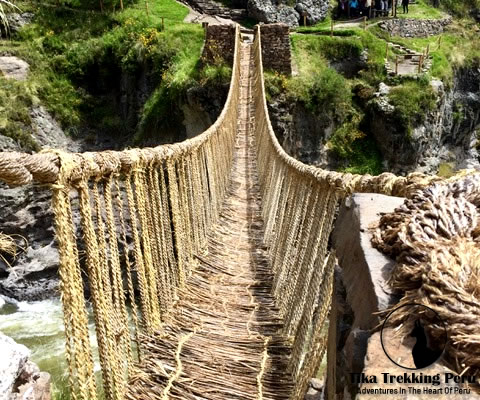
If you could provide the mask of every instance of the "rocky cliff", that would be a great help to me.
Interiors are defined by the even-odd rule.
[[[373,99],[357,104],[364,114],[362,130],[374,137],[383,158],[384,169],[398,174],[406,174],[414,171],[449,174],[455,170],[467,168],[480,168],[479,160],[480,120],[480,65],[471,65],[460,68],[455,71],[452,83],[448,86],[437,80],[433,80],[431,84],[436,94],[436,104],[433,110],[426,113],[424,123],[414,127],[409,134],[397,119],[397,112],[388,97],[391,87],[381,83]],[[329,139],[338,126],[333,119],[322,111],[314,113],[306,109],[300,101],[294,102],[288,101],[283,94],[272,99],[269,108],[272,124],[280,142],[288,153],[306,163],[332,169],[342,166],[342,162],[326,146]]]
[[[386,169],[398,173],[406,173],[416,171],[428,173],[436,173],[443,166],[452,171],[465,168],[480,168],[478,149],[480,122],[480,69],[478,65],[468,66],[455,70],[452,84],[448,87],[438,80],[433,80],[431,83],[437,95],[437,104],[433,111],[426,113],[425,121],[420,125],[415,127],[409,136],[397,122],[395,116],[395,109],[388,102],[388,87],[375,99],[367,105],[367,117],[371,131],[375,138],[383,155]]]

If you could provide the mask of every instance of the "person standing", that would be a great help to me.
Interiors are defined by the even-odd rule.
[[[365,3],[364,8],[365,16],[370,19],[371,15],[371,10],[372,0],[366,0]]]
[[[385,16],[389,15],[388,14],[388,0],[380,0],[381,2],[381,6],[382,14]]]
[[[351,17],[352,16],[357,17],[359,14],[359,4],[358,0],[350,0],[349,4],[350,10]]]
[[[408,15],[408,10],[409,0],[402,0],[403,11],[404,15],[406,12]]]

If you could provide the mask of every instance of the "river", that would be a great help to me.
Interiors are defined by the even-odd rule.
[[[41,370],[50,373],[52,378],[52,399],[57,400],[66,400],[70,398],[68,387],[68,370],[65,357],[65,344],[62,307],[60,299],[53,299],[35,302],[20,302],[5,298],[6,304],[0,308],[0,331],[12,338],[18,343],[23,344],[31,350],[31,360],[37,364]],[[90,318],[90,333],[92,346],[96,353],[96,342],[94,336],[94,324]],[[98,358],[95,364],[95,368],[98,374],[99,369]]]

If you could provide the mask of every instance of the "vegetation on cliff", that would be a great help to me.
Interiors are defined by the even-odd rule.
[[[456,16],[445,33],[424,38],[405,38],[390,35],[385,31],[374,25],[375,20],[368,22],[369,28],[365,31],[362,24],[336,28],[331,37],[331,22],[330,18],[314,26],[298,28],[291,38],[294,60],[298,68],[298,75],[291,78],[277,79],[267,79],[269,94],[282,89],[291,101],[303,102],[313,113],[331,118],[334,129],[328,139],[328,147],[336,156],[342,169],[362,173],[382,173],[381,156],[370,133],[368,121],[368,106],[381,82],[387,82],[391,89],[386,98],[394,110],[393,118],[409,141],[413,129],[423,123],[428,115],[436,107],[437,95],[429,83],[433,78],[441,80],[447,89],[452,85],[454,74],[458,68],[478,64],[480,59],[480,42],[478,38],[478,24],[468,17],[472,9],[479,7],[478,0],[469,0],[464,2],[440,1],[440,8],[435,8],[429,0],[419,0],[411,6],[409,15],[397,14],[399,18],[436,19],[446,17],[448,11]],[[387,53],[387,42],[399,44],[421,53],[428,50],[432,58],[432,67],[425,73],[412,77],[404,76],[388,77],[384,66]],[[389,61],[394,64],[399,50],[390,48],[388,55]],[[362,64],[352,74],[352,66],[356,63]]]
[[[84,130],[99,130],[115,136],[121,141],[128,142],[135,133],[137,142],[142,142],[142,132],[151,124],[161,130],[172,118],[171,111],[189,87],[220,82],[229,71],[225,71],[225,66],[211,67],[207,70],[198,68],[203,40],[203,29],[197,24],[182,23],[189,10],[173,0],[149,3],[148,13],[142,0],[123,1],[123,10],[118,9],[120,2],[103,0],[102,5],[104,12],[99,12],[99,2],[71,0],[56,4],[21,1],[16,3],[22,12],[32,11],[34,15],[33,23],[27,25],[8,40],[0,41],[0,52],[17,56],[30,64],[30,72],[26,81],[15,83],[0,77],[0,91],[4,112],[0,121],[0,133],[12,137],[26,149],[35,150],[29,141],[30,136],[28,111],[32,104],[42,103],[62,125],[68,133],[75,134],[80,126]],[[147,82],[144,89],[145,107],[140,109],[137,121],[132,124],[127,123],[119,117],[118,104],[105,98],[109,92],[118,91],[124,76],[138,78],[141,74],[145,74]]]

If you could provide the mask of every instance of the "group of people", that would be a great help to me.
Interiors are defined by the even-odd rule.
[[[387,15],[396,1],[402,5],[404,13],[408,13],[409,0],[343,0],[339,0],[339,16],[357,17],[362,16],[367,16],[369,19],[373,11],[371,10],[376,10],[376,15]]]

